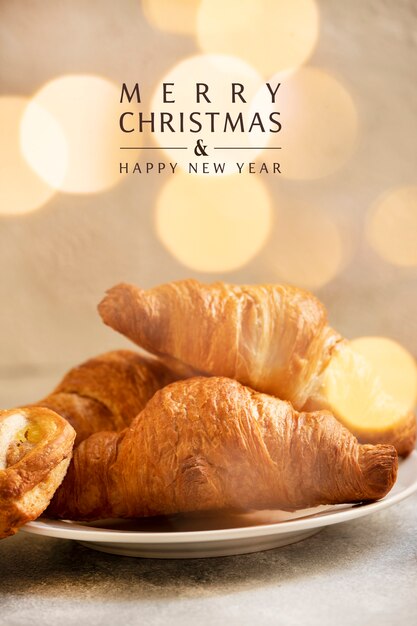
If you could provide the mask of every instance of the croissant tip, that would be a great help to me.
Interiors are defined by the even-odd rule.
[[[360,463],[361,469],[369,491],[369,500],[376,500],[385,496],[392,488],[396,480],[398,468],[398,455],[394,446],[385,444],[377,445],[361,445]]]
[[[112,308],[113,303],[119,301],[129,288],[130,290],[132,286],[127,283],[121,282],[109,288],[105,292],[105,294],[98,304],[97,308],[101,316],[105,315],[105,314],[109,304]]]
[[[133,286],[128,283],[124,282],[120,282],[105,290],[105,294],[102,301],[106,299],[108,296],[112,296]]]

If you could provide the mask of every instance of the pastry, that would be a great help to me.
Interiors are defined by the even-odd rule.
[[[301,413],[294,410],[291,404],[252,390],[231,379],[214,377],[197,377],[170,384],[157,392],[128,428],[120,433],[97,433],[82,442],[75,451],[73,462],[63,483],[58,490],[48,510],[50,516],[79,520],[118,517],[125,518],[196,511],[218,510],[283,509],[292,510],[326,504],[367,501],[382,498],[394,484],[397,471],[397,453],[391,445],[361,445],[329,412]]]
[[[184,280],[145,290],[126,284],[118,285],[109,290],[98,308],[104,322],[151,353],[178,361],[180,367],[185,364],[198,373],[233,378],[253,388],[291,401],[295,408],[300,409],[309,397],[317,379],[329,360],[333,349],[340,336],[328,326],[324,306],[312,294],[292,287],[278,285],[236,286],[220,283],[206,285],[194,280]]]
[[[117,350],[97,356],[70,370],[53,392],[37,404],[51,409],[66,418],[77,432],[76,445],[94,432],[109,430],[122,431],[144,407],[155,391],[175,379],[175,375],[163,364],[127,350]]]
[[[36,519],[46,508],[55,491],[65,475],[71,456],[75,434],[73,428],[61,417],[48,409],[37,407],[32,407],[0,411],[0,539],[13,534],[26,522]]]
[[[129,284],[120,284],[110,289],[99,305],[99,311],[104,322],[146,350],[158,356],[183,376],[195,374],[226,376],[258,390],[291,402],[300,411],[314,397],[314,409],[329,408],[322,390],[324,374],[332,359],[346,348],[347,342],[329,326],[325,308],[311,293],[292,287],[283,285],[236,286],[219,282],[207,285],[191,279],[167,284],[146,291]],[[358,429],[341,414],[336,416],[352,429],[353,433],[366,443],[388,442],[395,446],[400,455],[406,455],[414,448],[416,437],[416,418],[411,412],[398,414],[394,413],[382,429],[372,422]]]

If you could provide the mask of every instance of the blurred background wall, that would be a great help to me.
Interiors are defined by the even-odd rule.
[[[313,290],[327,305],[331,322],[345,336],[384,335],[399,341],[417,355],[417,82],[417,6],[414,0],[351,0],[243,1],[238,3],[197,0],[0,0],[0,405],[6,406],[37,399],[54,385],[67,367],[105,350],[129,344],[101,324],[95,307],[107,288],[120,281],[130,281],[144,287],[184,277],[235,282],[289,282]],[[289,167],[283,176],[262,175],[203,179],[180,175],[114,176],[110,169],[118,164],[106,164],[102,173],[80,167],[84,159],[96,162],[108,151],[118,160],[117,141],[101,130],[118,118],[110,110],[122,82],[142,84],[143,107],[148,107],[160,81],[187,58],[210,53],[234,54],[265,80],[283,70],[290,97],[283,105],[288,128],[280,158]],[[76,159],[72,179],[64,186],[42,178],[44,163],[34,173],[28,146],[22,148],[22,120],[32,99],[48,104],[62,86],[67,109],[63,112]],[[41,133],[33,141],[40,159],[46,143],[41,129],[56,122],[47,119],[34,126]],[[95,131],[82,122],[82,111],[103,124]],[[77,83],[58,82],[69,75],[87,78],[84,91]],[[155,149],[151,160],[169,162],[169,155]],[[148,135],[143,141],[158,147],[158,138]],[[90,93],[91,112],[86,112],[85,93]],[[53,136],[59,149],[59,131]]]

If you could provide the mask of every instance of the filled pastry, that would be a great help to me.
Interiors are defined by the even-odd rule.
[[[45,510],[56,489],[63,479],[71,458],[75,432],[68,422],[55,413],[47,409],[38,407],[31,407],[4,411],[0,411],[0,539],[13,534],[25,523],[35,519]]]

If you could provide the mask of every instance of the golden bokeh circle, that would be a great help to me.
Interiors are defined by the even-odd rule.
[[[38,151],[34,149],[31,134],[28,129],[33,129],[39,107],[49,113],[56,121],[64,134],[68,149],[68,160],[64,178],[57,188],[69,193],[90,193],[106,190],[122,180],[119,168],[120,160],[133,162],[137,153],[133,151],[127,151],[121,154],[120,145],[133,145],[140,140],[135,132],[127,135],[122,133],[119,127],[120,113],[126,109],[126,104],[120,104],[120,88],[107,79],[93,75],[65,75],[48,82],[34,95],[27,108],[22,121],[22,143],[26,158],[33,169],[47,182],[52,173],[48,164],[54,157],[57,162],[61,156],[45,149],[46,158],[41,159]],[[44,125],[38,121],[38,134],[44,133]]]
[[[27,163],[20,148],[20,127],[22,118],[28,102],[25,98],[14,96],[1,96],[0,101],[0,132],[1,136],[0,149],[0,214],[7,215],[15,215],[27,213],[37,209],[46,203],[55,194],[55,189],[37,176]],[[43,117],[45,124],[49,123],[50,127],[54,125],[54,120],[49,117],[47,113],[37,111]],[[60,142],[59,131],[57,131],[58,140],[55,148],[64,147]]]
[[[201,0],[142,0],[141,4],[143,12],[146,18],[151,25],[160,30],[176,34],[187,35],[195,34],[197,13]]]
[[[237,174],[237,163],[254,161],[269,141],[268,133],[262,133],[257,125],[252,132],[248,132],[254,115],[252,102],[256,96],[264,119],[267,119],[269,95],[261,75],[249,65],[240,59],[224,55],[196,55],[183,60],[173,67],[159,82],[153,94],[150,109],[155,115],[155,130],[153,137],[169,159],[177,163],[185,172],[201,174],[204,161],[208,164],[208,175]],[[232,83],[240,83],[244,85],[244,103],[236,96],[232,104]],[[224,130],[226,112],[231,114],[234,122],[241,114],[244,126],[237,125],[234,131],[230,125]],[[208,85],[207,97],[211,102],[206,102],[204,96],[200,96],[200,102],[196,102],[197,96],[197,82]],[[207,155],[202,158],[195,155],[194,148],[200,138],[207,147]],[[173,115],[172,125],[176,132],[171,131],[168,126],[161,127],[159,120],[161,115]],[[163,103],[163,84],[168,85],[170,93],[167,99],[176,101],[171,103]],[[197,126],[189,121],[194,114],[204,127],[195,133]],[[214,163],[225,163],[224,171],[214,171]],[[190,161],[198,168],[197,173],[189,168]],[[213,113],[214,132],[211,132],[211,117]],[[180,120],[183,115],[185,128],[181,129]],[[183,150],[173,149],[178,147],[188,148]]]
[[[271,76],[277,72],[296,68],[306,61],[313,51],[318,37],[319,25],[319,15],[315,0],[240,0],[202,0],[197,19],[197,40],[204,53],[220,53],[238,56],[254,66],[265,76]]]
[[[236,270],[249,262],[262,248],[270,232],[271,220],[270,198],[262,182],[253,175],[240,175],[224,177],[207,178],[180,173],[174,175],[164,187],[159,196],[156,209],[156,230],[161,241],[173,256],[186,267],[201,272],[227,272]]]
[[[381,430],[402,420],[414,408],[417,394],[417,371],[414,359],[403,347],[391,340],[380,337],[366,337],[342,343],[333,355],[324,375],[323,395],[332,411],[346,423],[355,428]]]
[[[371,245],[382,258],[396,266],[403,267],[417,266],[417,186],[405,186],[393,190],[382,197],[372,209],[368,217],[366,230],[368,239]]]
[[[413,410],[417,400],[417,368],[415,359],[404,347],[397,342],[389,338],[372,336],[354,339],[350,343],[351,348],[366,359],[381,382],[383,389],[401,405],[405,412]]]
[[[335,77],[320,69],[312,67],[304,67],[295,73],[281,77],[273,77],[274,81],[282,80],[275,106],[280,113],[282,129],[279,133],[270,137],[270,146],[281,146],[280,155],[282,166],[282,176],[291,179],[316,179],[334,173],[351,157],[356,143],[358,128],[358,119],[355,105],[349,92]]]

